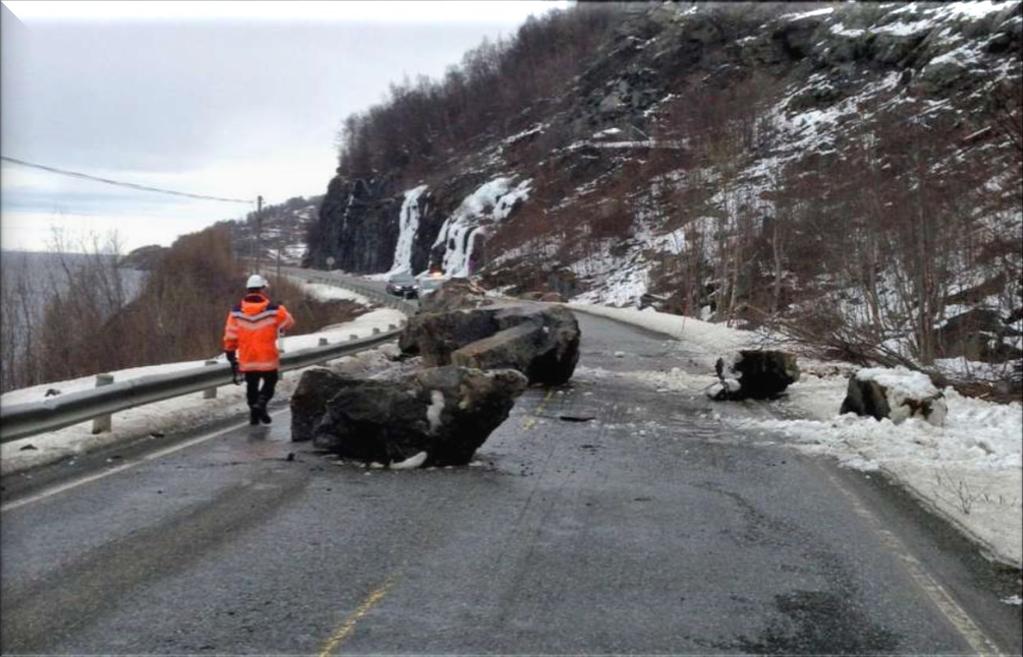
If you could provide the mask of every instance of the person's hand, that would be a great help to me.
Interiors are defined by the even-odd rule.
[[[235,385],[241,385],[238,376],[238,363],[236,353],[235,351],[225,351],[225,355],[231,366],[232,374],[232,380]]]

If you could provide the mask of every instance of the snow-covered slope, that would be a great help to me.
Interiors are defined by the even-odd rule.
[[[244,220],[221,222],[230,228],[235,253],[254,258],[261,248],[263,261],[276,263],[279,253],[281,264],[285,266],[299,265],[307,251],[307,241],[309,228],[316,220],[323,197],[296,197],[277,204],[267,204],[260,213],[250,212]]]
[[[311,233],[308,264],[365,273],[442,268],[448,276],[479,275],[488,286],[515,293],[552,290],[575,301],[630,307],[651,303],[660,309],[713,321],[783,319],[837,346],[863,344],[924,364],[961,357],[989,363],[1017,363],[1023,353],[1023,199],[1023,139],[1019,131],[1023,99],[1023,17],[1019,0],[957,3],[838,3],[822,6],[739,3],[627,4],[579,74],[566,79],[553,95],[521,96],[493,111],[477,135],[439,153],[420,130],[388,170],[336,176]],[[420,147],[423,158],[406,157]]]

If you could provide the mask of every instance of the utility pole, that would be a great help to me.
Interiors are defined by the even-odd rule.
[[[276,266],[276,278],[279,282],[281,275],[281,256],[283,236],[283,231],[281,225],[278,226],[277,241]]]
[[[260,194],[257,198],[256,229],[256,272],[261,274],[262,244],[262,208],[263,198]]]

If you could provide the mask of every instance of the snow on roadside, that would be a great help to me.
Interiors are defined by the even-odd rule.
[[[667,335],[678,340],[685,340],[688,346],[695,347],[706,357],[711,359],[709,363],[712,369],[715,360],[719,357],[743,348],[750,348],[762,338],[759,334],[691,318],[648,310],[638,310],[580,303],[568,303],[569,308],[643,327],[649,330]]]
[[[769,418],[721,415],[730,425],[753,437],[768,431],[786,436],[788,446],[807,453],[833,456],[841,465],[868,472],[881,471],[904,487],[927,508],[946,519],[985,548],[990,557],[1017,567],[1023,566],[1023,439],[1023,407],[1018,403],[998,404],[960,396],[952,387],[943,390],[949,411],[941,428],[918,419],[909,419],[900,424],[838,413],[854,366],[844,363],[800,360],[802,379],[789,387],[787,399],[774,403],[779,415]],[[713,362],[720,355],[742,348],[756,348],[763,338],[758,334],[665,313],[574,304],[567,304],[572,309],[622,321],[684,341],[689,364],[707,368],[705,376],[676,366],[665,371],[632,373],[635,377],[665,390],[699,394],[706,385],[714,381]]]
[[[229,385],[218,388],[218,398],[207,400],[198,392],[114,413],[111,433],[92,435],[92,420],[42,435],[32,436],[0,445],[0,475],[4,476],[118,443],[166,433],[192,429],[220,420],[233,417],[247,417],[244,386]],[[361,338],[372,336],[374,328],[385,332],[391,324],[398,325],[404,316],[401,312],[390,309],[379,309],[361,316],[352,321],[328,327],[318,333],[283,338],[285,351],[316,346],[322,336],[332,343],[346,340],[353,334]],[[63,394],[95,387],[95,377],[91,376],[13,391],[0,396],[0,405],[43,400],[46,390],[52,388],[61,390]],[[112,373],[116,381],[204,366],[204,360],[118,370]],[[303,370],[284,372],[277,386],[276,399],[285,399],[291,395]],[[216,360],[225,362],[221,353]]]
[[[364,296],[346,289],[326,284],[301,282],[300,286],[304,293],[319,301],[327,301],[340,300],[349,301],[368,306],[373,304],[368,298]]]

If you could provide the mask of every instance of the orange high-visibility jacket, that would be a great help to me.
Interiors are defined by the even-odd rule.
[[[267,297],[259,293],[250,293],[243,298],[240,304],[232,308],[227,318],[223,340],[224,351],[236,351],[240,372],[271,371],[279,369],[279,355],[276,342],[279,332],[287,329],[294,325],[294,319],[283,305],[271,304]]]

